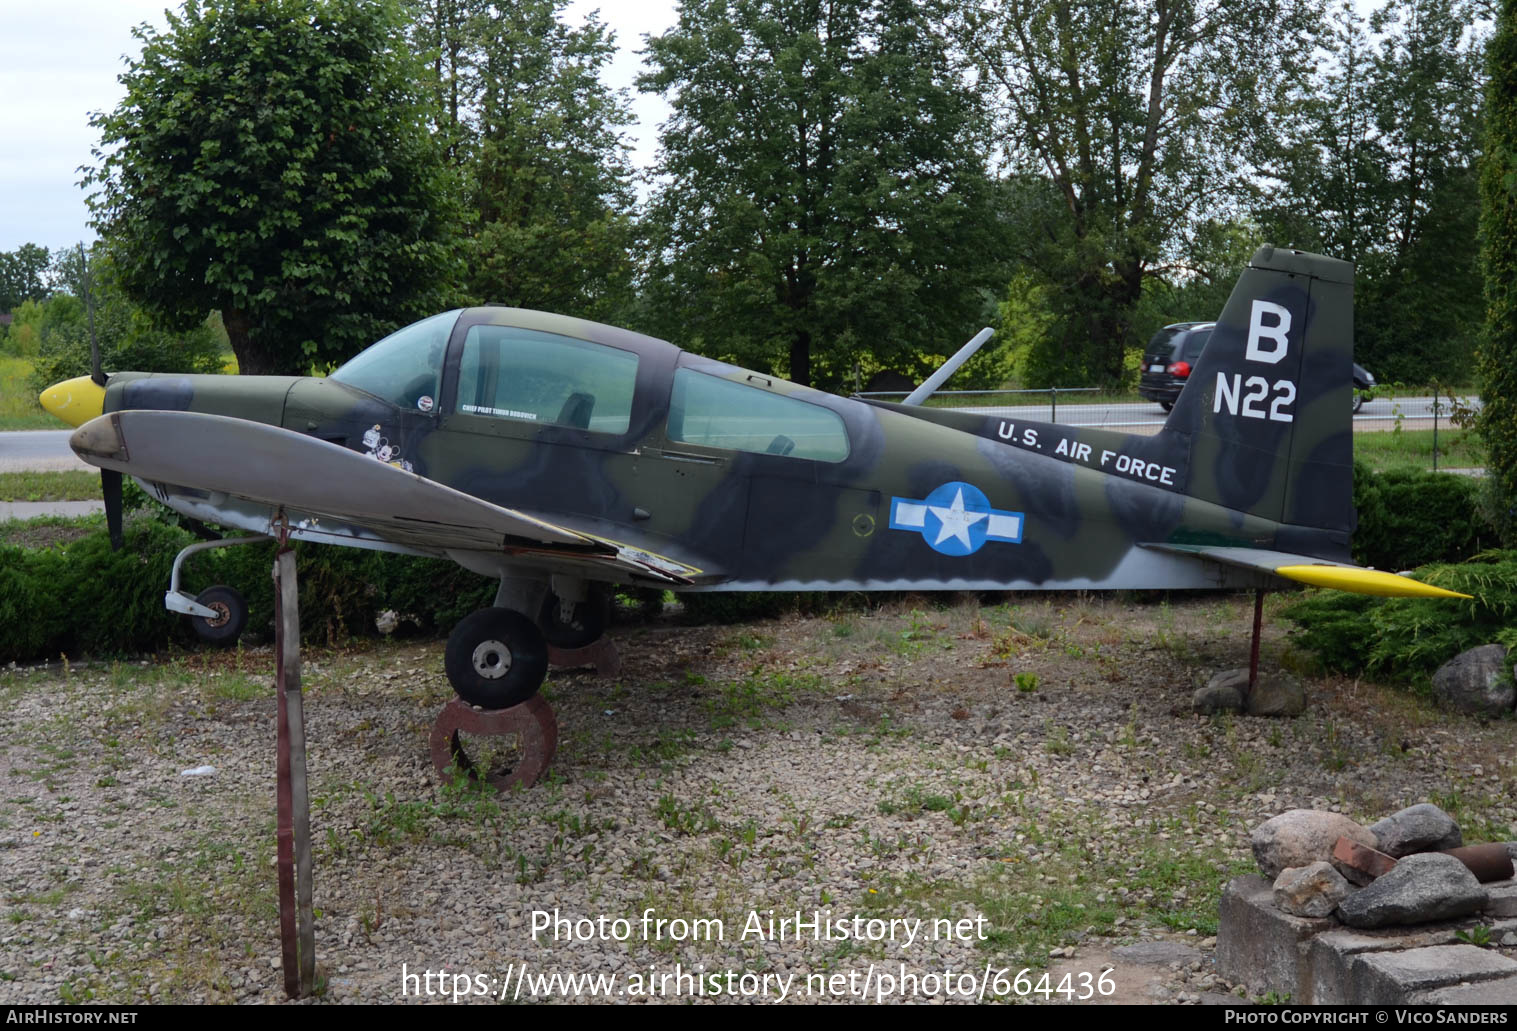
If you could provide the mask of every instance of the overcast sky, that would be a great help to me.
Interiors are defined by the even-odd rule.
[[[124,70],[123,55],[137,56],[141,48],[130,29],[144,21],[160,29],[166,25],[164,0],[0,0],[0,25],[4,26],[4,53],[0,60],[0,251],[9,251],[30,242],[54,249],[93,239],[84,191],[77,186],[80,166],[96,163],[91,152],[99,137],[88,123],[90,112],[115,108],[124,92],[116,77]],[[675,23],[675,0],[573,0],[568,9],[569,20],[577,22],[598,6],[622,49],[606,77],[612,86],[629,88],[640,67],[644,34],[662,34]],[[639,124],[634,127],[638,163],[646,167],[654,156],[657,125],[669,110],[658,97],[632,93]]]

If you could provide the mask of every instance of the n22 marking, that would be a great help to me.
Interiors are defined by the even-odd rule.
[[[1220,413],[1225,405],[1230,415],[1288,423],[1293,421],[1293,413],[1288,410],[1295,402],[1297,391],[1295,383],[1288,379],[1277,380],[1272,384],[1263,377],[1255,375],[1244,379],[1241,373],[1217,373],[1213,413]],[[1291,315],[1286,307],[1256,298],[1252,303],[1245,356],[1248,361],[1271,365],[1277,364],[1286,356]],[[1274,394],[1267,411],[1261,405]]]
[[[1293,414],[1287,410],[1296,400],[1296,385],[1291,380],[1277,380],[1272,386],[1263,377],[1251,376],[1244,380],[1239,372],[1232,374],[1230,380],[1227,373],[1218,372],[1214,399],[1214,412],[1221,412],[1225,405],[1230,415],[1283,422],[1293,422]],[[1261,406],[1273,390],[1274,396],[1267,411]]]

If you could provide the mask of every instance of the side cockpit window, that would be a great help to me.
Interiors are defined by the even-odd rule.
[[[808,402],[687,369],[679,369],[674,376],[668,431],[671,440],[711,447],[839,463],[849,456],[849,440],[841,417],[829,409]]]
[[[476,325],[468,330],[461,355],[456,410],[460,414],[569,427],[611,434],[625,434],[629,428],[638,364],[636,353],[546,332],[508,326]]]
[[[412,408],[426,412],[432,411],[437,399],[444,357],[451,330],[461,313],[456,310],[431,317],[401,329],[372,345],[334,372],[330,378],[354,387],[404,408]]]

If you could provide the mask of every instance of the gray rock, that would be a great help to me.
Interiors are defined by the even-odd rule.
[[[1297,809],[1286,812],[1267,821],[1255,829],[1251,836],[1252,850],[1262,872],[1273,882],[1287,868],[1308,866],[1317,862],[1332,862],[1332,851],[1339,837],[1348,837],[1371,848],[1377,848],[1377,839],[1367,828],[1340,814],[1322,811]]]
[[[1306,710],[1306,699],[1304,687],[1298,679],[1285,674],[1276,674],[1266,677],[1261,677],[1253,690],[1246,697],[1247,713],[1257,716],[1298,716]]]
[[[1403,858],[1393,870],[1347,898],[1338,908],[1338,916],[1346,925],[1362,929],[1402,924],[1415,924],[1460,917],[1477,912],[1487,904],[1487,893],[1468,869],[1455,858],[1437,853],[1420,853]]]
[[[1284,870],[1276,880],[1273,887],[1273,899],[1276,907],[1293,916],[1319,918],[1330,916],[1333,912],[1354,890],[1353,886],[1328,862],[1316,862],[1304,867],[1295,867]]]
[[[1379,850],[1397,859],[1414,853],[1452,849],[1463,846],[1462,832],[1453,818],[1436,806],[1429,803],[1422,803],[1404,809],[1375,823],[1369,828],[1380,842]]]
[[[1514,684],[1505,648],[1497,643],[1468,650],[1448,661],[1435,672],[1433,679],[1434,693],[1452,707],[1465,712],[1486,715],[1498,715],[1512,710],[1517,701],[1517,688]]]
[[[1485,884],[1488,895],[1488,900],[1485,912],[1488,917],[1505,918],[1517,917],[1517,880],[1507,879]]]
[[[1192,704],[1193,712],[1202,715],[1211,715],[1222,712],[1241,713],[1244,708],[1243,696],[1247,688],[1247,670],[1242,671],[1241,687],[1237,681],[1236,670],[1215,674],[1205,686],[1194,691]]]

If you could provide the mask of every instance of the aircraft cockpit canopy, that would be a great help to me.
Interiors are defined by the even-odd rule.
[[[468,327],[461,351],[456,407],[460,414],[531,422],[623,435],[629,429],[639,361],[634,352],[547,332],[513,326],[481,324]]]
[[[408,409],[430,410],[439,395],[443,363],[450,334],[461,312],[453,310],[413,323],[380,340],[353,358],[331,374],[331,378]]]

